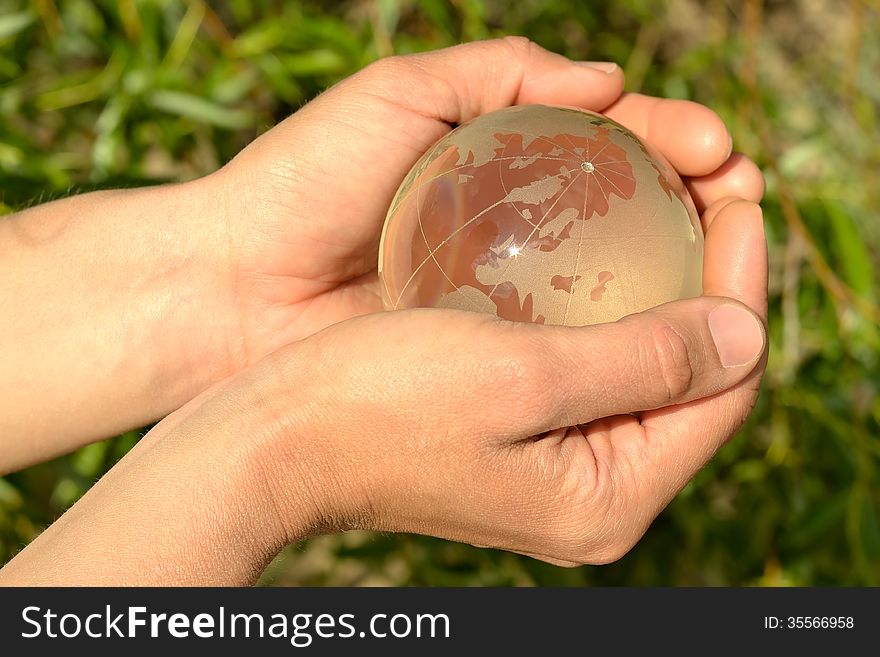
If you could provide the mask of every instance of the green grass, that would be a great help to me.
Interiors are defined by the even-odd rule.
[[[738,148],[760,163],[769,181],[765,208],[771,260],[770,361],[762,395],[747,426],[660,516],[641,543],[626,558],[609,566],[564,570],[508,554],[421,537],[357,533],[316,539],[287,549],[264,574],[265,584],[565,585],[880,585],[880,314],[877,291],[880,239],[880,123],[880,7],[876,1],[720,2],[625,0],[618,2],[547,0],[384,0],[330,3],[228,0],[224,2],[45,0],[0,0],[0,213],[74,191],[191,178],[218,167],[248,142],[329,85],[381,55],[417,51],[495,35],[522,34],[576,59],[614,59],[626,68],[629,90],[696,100],[716,109],[730,125]],[[9,557],[73,502],[138,439],[134,432],[0,480],[0,561]]]

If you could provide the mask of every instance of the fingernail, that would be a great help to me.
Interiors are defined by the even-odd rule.
[[[708,316],[708,325],[722,364],[725,368],[741,366],[756,360],[764,348],[764,332],[758,320],[750,313],[739,306],[724,304],[713,309]]]
[[[596,61],[579,61],[575,64],[597,70],[610,75],[616,71],[618,67],[616,63],[612,62]]]

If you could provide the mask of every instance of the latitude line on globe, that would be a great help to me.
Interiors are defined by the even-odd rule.
[[[642,234],[638,234],[626,237],[615,238],[607,237],[595,237],[585,236],[584,239],[588,241],[601,243],[604,244],[611,244],[620,243],[632,240],[645,238],[652,239],[677,239],[685,241],[690,241],[688,237],[680,235],[670,234]]]
[[[570,183],[562,190],[554,201],[538,222],[520,247],[520,250],[524,249],[532,237],[538,230],[549,214],[553,210],[560,200],[568,191],[579,177],[585,172],[579,171],[572,179]],[[515,258],[513,258],[499,278],[502,279],[506,277],[509,270],[514,264]],[[491,302],[491,298],[502,281],[495,284],[487,297],[487,301]],[[557,174],[557,177],[564,174]]]
[[[417,220],[425,245],[429,252],[429,257],[432,259],[448,282],[458,291],[459,287],[451,280],[436,258],[435,253],[431,251],[431,247],[428,242],[422,221],[421,214],[420,194],[418,193],[422,187],[420,185],[417,191],[416,206],[416,210]]]
[[[504,202],[504,198],[486,208],[454,231],[435,248],[431,250],[428,255],[415,269],[402,288],[394,305],[394,309],[398,309],[401,300],[407,289],[421,269],[434,254],[459,232],[475,221],[484,214],[488,212]],[[530,136],[534,139],[540,139],[547,142],[555,147],[559,147],[573,155],[577,161],[582,161],[582,158],[572,151],[561,146],[549,138],[519,130],[515,132]],[[487,126],[487,129],[495,130],[499,133],[504,134],[514,134],[509,131],[501,129],[497,126]],[[439,177],[457,169],[474,165],[469,165],[465,164],[438,175]],[[411,190],[410,194],[420,188],[422,184],[427,184],[430,180],[424,183],[420,182],[416,190]],[[530,239],[537,227],[536,225],[532,232],[527,239],[526,242]],[[565,158],[559,158],[559,161],[572,161]],[[510,159],[515,159],[519,156],[511,156]],[[576,178],[583,172],[580,172],[574,177]],[[400,204],[406,197],[399,202]],[[569,185],[573,184],[574,180]],[[496,286],[493,289],[493,294]],[[530,223],[530,225],[535,225]]]
[[[486,208],[463,224],[454,231],[442,241],[428,254],[430,256],[435,253],[453,238],[457,234],[491,210],[505,202],[505,199],[500,199]],[[394,309],[397,309],[401,299],[406,290],[417,274],[429,259],[427,256],[415,269],[404,285],[394,305]]]
[[[418,223],[425,245],[429,252],[431,257],[441,272],[450,284],[457,290],[459,289],[441,266],[435,255],[431,250],[431,246],[428,242],[422,221],[421,214],[421,209],[420,192],[423,185],[419,185],[416,190],[416,211]],[[435,154],[441,142],[439,140],[434,146],[430,152],[429,158],[434,158]]]
[[[427,159],[429,163],[435,156],[436,152],[443,140],[441,139],[436,142],[426,154]],[[410,196],[410,193],[414,190],[409,190],[401,199],[392,199],[392,204],[396,203],[397,207],[399,208],[404,200]],[[391,298],[391,292],[388,285],[388,276],[382,277],[388,300]],[[422,186],[420,184],[415,191],[418,192]],[[397,303],[395,303],[394,309],[397,309]],[[417,205],[419,198],[417,194]],[[400,298],[398,297],[398,303]],[[417,161],[416,165],[418,165]]]

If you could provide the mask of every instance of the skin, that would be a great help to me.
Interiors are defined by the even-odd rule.
[[[251,144],[223,169],[194,182],[157,188],[89,194],[33,208],[0,222],[0,361],[9,364],[0,375],[0,471],[11,471],[148,421],[165,418],[77,503],[0,571],[2,584],[251,584],[283,545],[315,534],[355,528],[418,532],[515,551],[558,564],[604,563],[620,557],[638,540],[655,516],[741,425],[754,404],[764,365],[767,262],[760,208],[763,181],[754,163],[731,152],[731,138],[714,112],[692,103],[624,94],[621,71],[574,63],[516,37],[380,61],[338,84]],[[575,105],[607,113],[654,144],[685,177],[702,214],[706,240],[703,298],[676,302],[605,325],[577,328],[514,324],[471,313],[426,309],[381,313],[375,255],[384,215],[397,185],[421,153],[454,124],[512,103]]]

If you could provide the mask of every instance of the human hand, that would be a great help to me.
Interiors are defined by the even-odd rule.
[[[372,315],[335,325],[268,359],[278,368],[279,387],[267,398],[286,398],[273,425],[284,427],[273,447],[272,479],[280,522],[308,499],[325,531],[352,527],[417,532],[516,551],[559,564],[602,563],[618,558],[634,544],[668,502],[742,424],[755,402],[765,361],[766,282],[767,261],[760,208],[746,201],[727,199],[714,204],[704,216],[706,242],[703,297],[671,303],[612,323],[579,328],[507,323],[488,316],[429,309]],[[288,527],[287,539],[294,540],[301,528]]]
[[[603,112],[635,131],[663,153],[685,178],[701,211],[717,198],[733,195],[758,202],[764,184],[755,166],[741,155],[730,156],[731,139],[717,115],[698,104],[622,93],[622,71],[582,66],[517,37],[468,44],[436,52],[381,60],[332,88],[261,137],[213,177],[226,192],[223,204],[228,248],[229,286],[211,291],[225,301],[217,314],[232,317],[229,344],[218,351],[210,370],[229,373],[240,369],[280,346],[308,336],[338,321],[382,309],[376,268],[378,244],[385,213],[402,178],[424,151],[455,124],[511,104],[538,103],[579,106]]]
[[[488,315],[436,309],[416,309],[352,318],[283,348],[210,389],[159,423],[137,446],[60,519],[0,571],[3,584],[251,584],[282,545],[315,534],[354,528],[417,532],[519,552],[557,564],[604,563],[622,556],[640,537],[658,513],[741,425],[755,402],[766,359],[766,253],[760,209],[752,203],[728,198],[714,203],[705,216],[704,297],[674,302],[607,324],[584,327],[543,326],[507,322]]]
[[[700,209],[729,194],[758,201],[763,188],[759,171],[743,156],[728,157],[731,139],[717,115],[697,104],[621,94],[621,70],[578,65],[519,38],[470,43],[438,52],[383,60],[337,85],[257,140],[228,165],[210,176],[177,185],[84,194],[37,206],[6,219],[0,226],[0,304],[5,320],[0,326],[0,357],[8,366],[0,382],[3,402],[0,444],[0,472],[18,468],[168,415],[207,388],[282,345],[303,338],[335,322],[381,309],[376,268],[378,242],[386,209],[400,180],[424,150],[453,124],[512,103],[542,103],[580,106],[604,111],[648,140],[683,174]]]
[[[445,474],[415,450],[420,440],[435,455],[447,446],[430,443],[429,418],[391,412],[398,396],[414,414],[418,400],[440,402],[446,383],[427,342],[419,357],[373,360],[352,341],[392,337],[395,331],[350,327],[381,326],[409,315],[377,315],[313,334],[336,321],[379,309],[375,270],[377,243],[385,210],[400,177],[447,125],[517,101],[576,105],[602,110],[649,141],[684,175],[707,229],[704,293],[738,298],[763,317],[766,311],[766,254],[758,209],[728,196],[758,200],[764,187],[755,166],[738,154],[728,158],[730,138],[715,114],[694,104],[619,94],[620,76],[574,66],[521,40],[512,43],[492,42],[383,62],[342,83],[268,133],[217,174],[184,185],[75,198],[24,214],[6,233],[51,232],[63,215],[82,214],[67,239],[49,242],[55,251],[90,243],[96,264],[91,278],[68,275],[62,258],[42,258],[57,264],[44,288],[56,290],[58,280],[91,289],[104,270],[116,271],[128,295],[104,294],[100,308],[110,335],[107,363],[130,363],[119,354],[138,354],[136,375],[89,396],[97,403],[77,415],[99,435],[114,427],[94,425],[94,411],[114,399],[129,424],[164,413],[234,371],[243,370],[168,417],[33,546],[46,563],[29,569],[35,550],[28,547],[6,572],[42,573],[55,584],[78,575],[77,562],[111,577],[110,558],[120,569],[113,581],[242,581],[252,577],[283,542],[328,527],[404,528],[527,552],[557,562],[604,561],[623,551],[686,480],[741,423],[754,401],[764,363],[717,375],[700,375],[658,401],[646,387],[633,407],[652,411],[594,419],[618,407],[589,405],[566,412],[537,408],[531,426],[507,427],[508,444],[541,445],[529,451],[554,479],[544,493],[557,501],[565,465],[610,464],[594,493],[615,486],[606,506],[575,500],[565,510],[582,521],[569,532],[509,533],[543,509],[516,507],[498,523],[482,511],[464,515],[455,491],[480,499],[464,474],[485,445],[447,422],[440,407],[433,422],[470,461]],[[344,356],[357,352],[338,378],[338,414],[321,423],[320,390],[304,379],[296,394],[269,384],[315,370],[317,342]],[[684,331],[686,340],[659,351],[673,377],[690,371],[678,363],[682,344],[714,362],[705,331],[680,314],[691,307],[675,304],[607,326],[643,326],[650,340],[654,313],[671,313],[671,332]],[[80,318],[77,334],[94,333],[95,302],[88,294],[67,294],[69,317]],[[117,232],[123,240],[144,227],[161,228],[161,249],[148,240],[136,254],[115,248]],[[328,200],[322,189],[312,195],[307,184],[330,180],[334,166],[356,191]],[[614,378],[615,367],[605,367],[586,389],[614,400],[610,388],[641,379]],[[385,368],[385,388],[362,388],[352,363]],[[335,440],[366,420],[361,436],[383,435],[387,442],[354,441],[350,455]],[[609,540],[593,540],[587,530],[602,510],[621,513],[604,530]],[[419,397],[412,377],[420,368],[438,373],[437,387]],[[530,442],[527,431],[581,424],[584,436],[559,431]],[[79,386],[102,361],[76,358],[78,376],[64,379]],[[394,116],[405,145],[375,133],[389,121]],[[131,534],[150,533],[149,550],[131,552]],[[610,328],[546,329],[554,336],[596,333]],[[362,143],[358,157],[338,158],[339,143]],[[467,62],[474,48],[490,48],[477,70]],[[450,320],[445,313],[438,325],[464,320],[505,327],[488,317]],[[295,343],[251,368],[244,367],[291,340]],[[572,74],[594,80],[583,92],[570,83]],[[520,389],[547,370],[524,370]],[[74,353],[66,327],[58,353]],[[555,443],[561,446],[556,462],[540,451]],[[164,367],[160,361],[179,360],[191,371]],[[131,230],[107,232],[122,216]],[[126,331],[117,330],[120,306],[127,314]],[[149,323],[128,316],[132,308],[142,308]],[[103,541],[88,543],[100,520]],[[322,142],[332,124],[336,146]],[[24,403],[21,425],[35,416]],[[572,391],[560,404],[587,398]],[[148,504],[140,503],[144,491],[157,491]],[[59,424],[49,415],[44,433]],[[13,465],[33,456],[24,449]],[[581,543],[554,541],[563,534]],[[557,516],[555,528],[574,516]],[[233,540],[235,551],[216,548]],[[225,559],[229,570],[211,568]]]
[[[241,174],[257,200],[252,221],[267,221],[272,231],[260,230],[246,252],[253,256],[242,272],[269,297],[275,317],[273,338],[248,350],[258,356],[282,343],[304,338],[337,321],[380,309],[375,263],[378,238],[387,205],[403,175],[426,148],[452,125],[515,102],[575,105],[604,112],[656,146],[685,178],[707,228],[705,294],[737,298],[763,317],[766,312],[766,254],[759,208],[729,198],[760,200],[764,183],[755,166],[741,155],[730,155],[730,138],[717,116],[699,105],[628,94],[613,100],[620,88],[619,71],[602,75],[576,67],[522,40],[506,40],[381,62],[335,87],[252,145],[225,172],[233,178]],[[322,427],[333,437],[354,435],[341,446],[329,439],[317,463],[328,465],[330,481],[345,482],[335,503],[326,497],[327,485],[296,486],[291,501],[318,490],[314,503],[328,526],[420,531],[482,544],[500,546],[562,562],[605,561],[628,549],[668,500],[742,423],[754,403],[764,362],[722,395],[694,401],[722,390],[706,382],[690,387],[665,378],[662,371],[648,380],[668,388],[660,401],[645,397],[602,409],[587,405],[551,421],[539,411],[529,428],[507,426],[509,444],[534,445],[534,458],[562,478],[545,483],[544,494],[559,494],[552,489],[579,467],[575,454],[588,463],[605,464],[574,495],[600,494],[591,510],[575,499],[550,511],[572,510],[582,522],[568,538],[577,541],[591,527],[598,537],[591,552],[583,544],[566,554],[544,534],[522,535],[522,524],[555,520],[504,513],[504,505],[528,506],[521,497],[490,494],[501,481],[533,491],[522,478],[477,476],[484,465],[460,456],[459,449],[483,451],[473,437],[487,430],[471,406],[480,389],[452,379],[436,388],[421,379],[427,363],[442,362],[428,343],[401,363],[399,350],[384,351],[393,335],[413,329],[413,341],[400,337],[401,344],[417,345],[424,333],[408,324],[376,328],[377,343],[371,343],[369,329],[337,327],[312,338],[323,341],[338,331],[344,355],[331,346],[322,355],[330,371],[341,362],[369,364],[324,374],[326,408],[341,410],[319,415]],[[607,398],[627,389],[641,391],[640,382],[614,379],[615,365],[595,358],[592,378],[579,400],[598,392]],[[670,358],[654,365],[674,377],[689,373],[681,364],[682,344],[667,336],[671,344],[643,348],[642,359]],[[426,386],[420,403],[408,408],[423,424],[410,425],[401,417],[387,427],[401,400],[387,391],[416,392]],[[359,413],[340,404],[347,391],[370,390],[367,400],[382,400],[381,384],[387,387],[385,401]],[[461,411],[442,403],[446,390],[459,391],[468,422],[458,424]],[[510,67],[518,61],[521,74],[496,84],[488,82]],[[509,522],[506,535],[499,524],[478,525],[495,503],[494,518]],[[260,310],[243,297],[246,317],[258,328]],[[329,195],[317,186],[321,179],[346,180]],[[277,268],[268,279],[259,263],[268,252]],[[599,527],[595,518],[620,511],[611,527]],[[472,499],[488,496],[469,508],[455,498],[458,490]],[[569,82],[572,75],[589,76],[590,85],[579,88]],[[532,399],[514,385],[507,389],[513,400]],[[359,377],[390,366],[391,372],[373,375],[373,385]],[[443,336],[445,324],[441,319],[427,334]],[[518,416],[498,400],[502,419]],[[538,441],[528,441],[530,433],[557,432]],[[438,430],[454,444],[430,442]],[[488,49],[483,57],[466,56],[475,47]],[[453,364],[443,363],[454,378],[463,372]],[[431,447],[422,454],[408,448],[414,443]],[[331,123],[335,128],[328,144],[321,141]],[[310,481],[305,473],[279,481]],[[424,477],[436,466],[440,482]],[[561,445],[556,463],[548,445]],[[285,534],[290,541],[299,535],[294,525]],[[650,409],[638,418],[620,413]],[[705,331],[689,333],[692,339],[706,339]],[[374,451],[353,453],[355,444]],[[562,427],[581,423],[579,433]],[[298,453],[303,443],[292,439]]]

